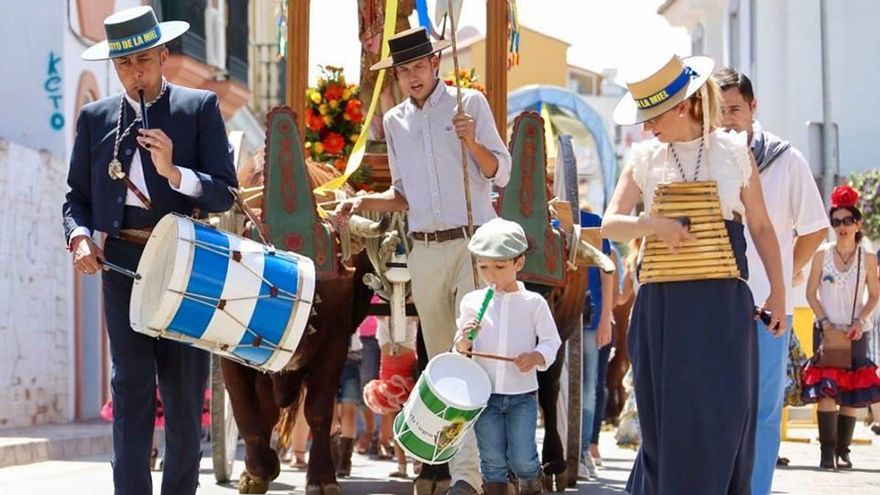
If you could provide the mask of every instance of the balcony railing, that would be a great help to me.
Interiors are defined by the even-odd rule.
[[[187,56],[207,65],[207,55],[205,18],[206,0],[152,0],[152,5],[161,21],[182,20],[190,23],[190,29],[182,36],[168,43],[170,52]],[[226,66],[225,71],[231,79],[248,86],[248,38],[249,34],[248,19],[248,0],[220,0],[226,3]],[[218,71],[218,75],[225,72]]]
[[[252,58],[254,66],[252,86],[254,110],[259,114],[263,114],[280,103],[282,99],[282,64],[277,57],[278,43],[254,43],[252,47]]]

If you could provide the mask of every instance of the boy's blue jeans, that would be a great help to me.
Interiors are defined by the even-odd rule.
[[[513,395],[492,394],[487,405],[475,425],[483,483],[506,483],[508,479],[508,470],[513,472],[519,480],[533,480],[538,478],[540,467],[535,436],[537,417],[537,400],[535,392]]]

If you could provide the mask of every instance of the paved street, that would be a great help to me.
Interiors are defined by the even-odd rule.
[[[873,445],[857,445],[853,447],[852,459],[857,469],[845,472],[824,472],[817,469],[819,450],[818,442],[806,443],[785,442],[781,453],[791,459],[791,466],[776,471],[773,494],[810,495],[855,494],[880,494],[880,439],[859,424],[855,438],[874,439]],[[107,454],[86,456],[66,461],[51,461],[0,469],[0,494],[7,495],[100,495],[112,493],[111,472]],[[410,481],[386,479],[386,475],[395,468],[391,461],[377,461],[355,454],[353,461],[353,476],[341,483],[346,494],[408,495],[412,492]],[[579,482],[577,489],[565,493],[589,495],[619,494],[623,491],[635,451],[616,448],[611,431],[602,433],[601,449],[605,456],[604,463],[599,472],[600,480],[592,482]],[[280,477],[274,482],[269,492],[272,495],[304,494],[305,474],[285,466]],[[200,495],[231,495],[237,493],[234,485],[218,485],[214,483],[209,455],[202,462]],[[154,492],[158,494],[160,474],[154,473]],[[795,431],[796,436],[810,436],[810,430]],[[239,473],[243,466],[243,462],[236,462],[235,472]],[[239,449],[239,460],[243,452]]]

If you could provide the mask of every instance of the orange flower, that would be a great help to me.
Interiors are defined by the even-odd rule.
[[[322,118],[309,109],[307,110],[305,115],[306,119],[306,124],[309,129],[314,132],[320,132],[324,127],[324,122]]]
[[[334,166],[338,171],[343,172],[344,172],[345,168],[346,168],[347,162],[345,158],[338,158],[338,159],[334,161]]]
[[[345,146],[345,139],[339,134],[335,132],[328,132],[326,136],[323,140],[324,150],[326,153],[333,154],[338,154],[342,152]]]
[[[324,93],[324,97],[328,100],[337,100],[341,98],[344,90],[343,87],[337,84],[328,84],[326,88]]]
[[[345,114],[349,120],[357,124],[362,122],[364,118],[362,111],[362,102],[358,99],[352,99],[347,102],[345,110]]]

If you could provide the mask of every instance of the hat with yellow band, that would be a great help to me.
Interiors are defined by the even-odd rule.
[[[140,6],[123,10],[107,17],[104,21],[104,26],[107,39],[95,44],[82,53],[82,59],[92,61],[109,59],[129,55],[159,46],[178,37],[189,29],[189,23],[182,21],[169,21],[159,23],[152,8],[148,6]]]
[[[683,59],[673,54],[661,67],[646,78],[626,83],[629,91],[618,103],[613,113],[613,120],[619,125],[630,125],[637,124],[656,117],[670,109],[695,93],[703,86],[712,74],[715,64],[711,58],[702,56],[694,56]]]

